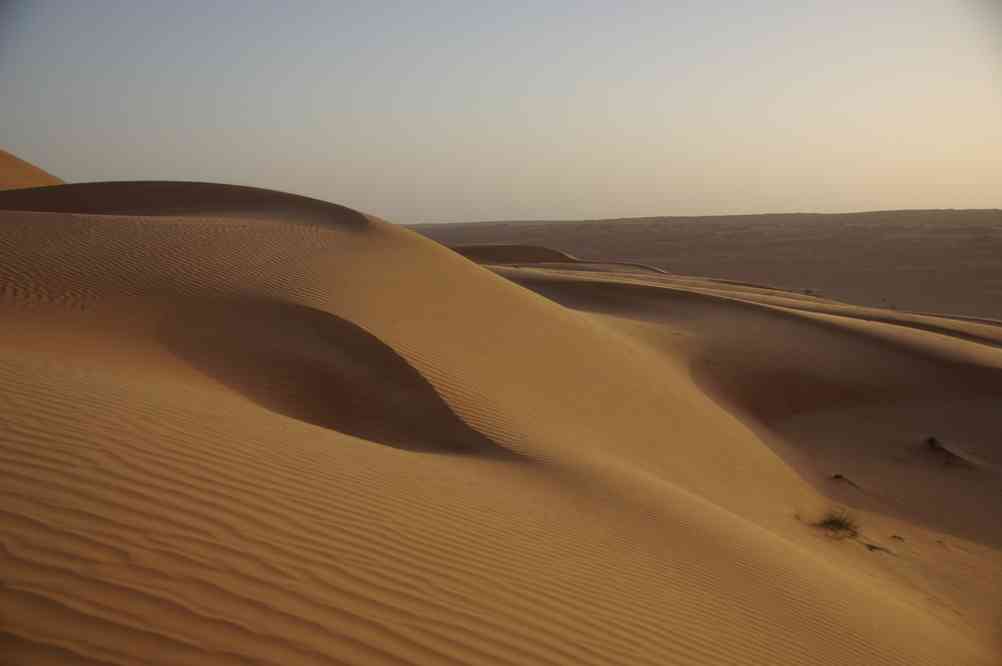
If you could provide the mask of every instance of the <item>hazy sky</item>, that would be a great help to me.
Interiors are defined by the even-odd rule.
[[[1002,0],[724,0],[636,2],[545,1],[515,2],[137,2],[0,2],[0,145],[69,181],[157,179],[199,180],[256,185],[324,198],[399,222],[598,217],[779,211],[1002,207]]]

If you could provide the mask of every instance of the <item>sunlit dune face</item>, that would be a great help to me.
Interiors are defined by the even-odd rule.
[[[41,169],[18,158],[0,149],[0,190],[6,190],[41,187],[61,184],[63,181],[47,173]]]

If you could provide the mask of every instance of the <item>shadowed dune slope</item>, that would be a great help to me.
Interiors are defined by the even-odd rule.
[[[347,228],[363,228],[366,224],[366,216],[338,205],[306,197],[251,187],[190,182],[139,181],[124,182],[77,183],[53,188],[34,188],[5,193],[3,202],[4,208],[29,212],[117,215],[137,215],[149,217],[222,217],[244,219],[283,219],[290,223],[309,224],[331,224]]]
[[[31,188],[63,184],[62,180],[27,162],[5,151],[0,148],[0,190],[9,190],[21,188]]]
[[[783,402],[784,386],[770,379],[757,391],[771,347],[724,373],[712,361],[738,354],[726,326],[745,317],[802,319],[808,348],[827,337],[889,363],[871,391],[934,400],[968,380],[967,391],[991,400],[998,349],[985,343],[995,329],[970,322],[933,323],[970,334],[966,339],[897,323],[850,323],[838,304],[816,301],[801,310],[785,296],[736,297],[717,285],[679,283],[692,300],[673,315],[660,298],[606,298],[594,288],[601,281],[633,287],[640,277],[615,273],[507,268],[504,278],[419,235],[344,208],[289,195],[217,184],[105,183],[0,193],[0,646],[6,663],[321,664],[993,664],[998,658],[999,551],[947,520],[860,503],[861,538],[837,540],[810,526],[831,504],[830,494],[776,439],[803,432],[801,452],[828,451],[816,423],[795,418],[827,415],[828,398],[802,367],[804,410]],[[988,444],[943,429],[943,442],[970,452],[977,475],[998,457]],[[907,393],[899,376],[913,363],[917,379],[942,370],[942,392]],[[867,399],[830,402],[834,416],[887,405]],[[840,387],[858,384],[857,367],[825,369]],[[668,291],[664,276],[648,275],[642,288]]]

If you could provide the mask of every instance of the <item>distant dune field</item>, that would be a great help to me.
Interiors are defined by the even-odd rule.
[[[871,306],[1002,320],[1002,210],[935,210],[836,214],[811,214],[641,218],[610,220],[543,222],[502,222],[411,225],[414,230],[447,245],[517,244],[543,246],[571,254],[584,260],[636,262],[653,265],[674,274],[711,277],[751,282],[798,291],[807,289],[828,297]]]
[[[582,262],[534,247],[497,250],[507,265],[480,265],[419,234],[337,205],[266,190],[213,184],[136,182],[62,185],[0,192],[0,662],[7,664],[739,664],[994,665],[1002,654],[1002,413],[1002,325],[858,306],[807,295],[600,261]]]

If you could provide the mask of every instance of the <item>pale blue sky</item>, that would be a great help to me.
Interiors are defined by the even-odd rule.
[[[401,222],[954,207],[1002,207],[1002,13],[997,0],[704,0],[700,2],[352,2],[0,2],[0,145],[69,181],[176,179],[250,184],[324,198]]]

